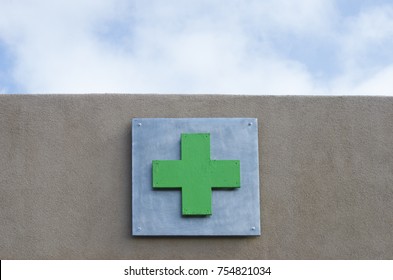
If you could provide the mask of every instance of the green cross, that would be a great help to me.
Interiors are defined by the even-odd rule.
[[[210,133],[199,133],[197,134],[181,134],[181,160],[153,160],[153,188],[159,189],[164,188],[181,188],[182,192],[182,215],[208,215],[212,214],[212,188],[240,188],[240,160],[210,160]]]

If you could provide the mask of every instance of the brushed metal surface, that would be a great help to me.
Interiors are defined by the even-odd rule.
[[[252,236],[261,234],[260,220],[258,141],[258,128],[257,119],[253,118],[134,118],[132,122],[132,234],[136,236],[231,236]],[[181,133],[211,133],[211,160],[240,160],[241,170],[241,187],[233,190],[213,190],[212,210],[214,215],[197,217],[186,217],[181,215],[181,189],[157,190],[152,189],[152,160],[180,160],[180,137]]]

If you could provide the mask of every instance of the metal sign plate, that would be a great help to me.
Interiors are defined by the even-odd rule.
[[[260,213],[258,147],[258,133],[257,120],[253,118],[187,118],[183,119],[153,118],[138,118],[132,120],[132,234],[136,236],[251,236],[260,235]],[[196,185],[207,191],[196,193],[189,193]]]

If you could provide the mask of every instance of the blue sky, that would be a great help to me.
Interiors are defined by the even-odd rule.
[[[0,93],[185,93],[311,95],[393,95],[393,1],[344,0],[340,1],[314,0],[270,0],[183,1],[173,0],[162,1],[152,0],[137,1],[123,0],[70,0],[66,1],[34,0],[0,0]]]

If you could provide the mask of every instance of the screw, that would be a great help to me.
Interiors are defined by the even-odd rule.
[[[251,126],[252,125],[251,121],[249,124],[248,122],[248,126]]]
[[[254,231],[256,228],[254,227],[250,227],[252,228],[250,229]]]
[[[137,227],[137,231],[141,231],[143,229],[141,227]]]
[[[141,125],[142,127],[142,123],[141,123],[136,124],[140,127]]]

